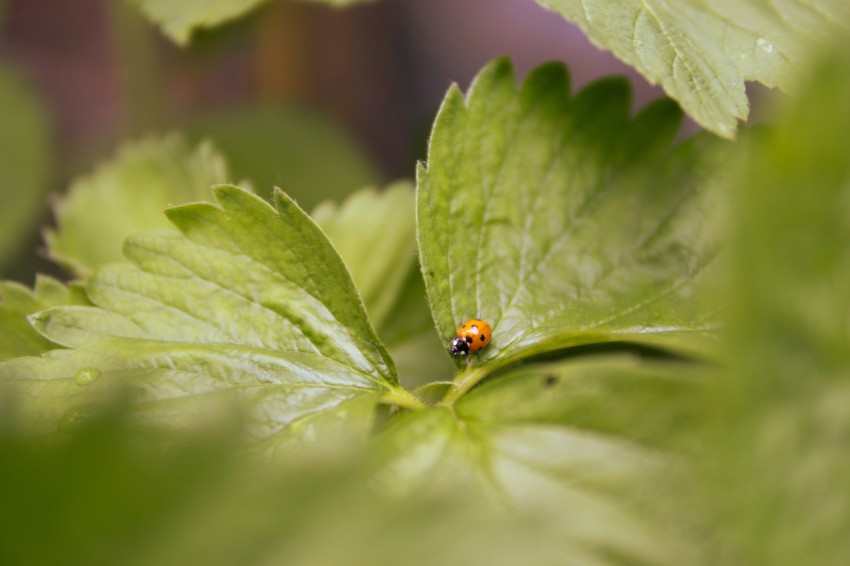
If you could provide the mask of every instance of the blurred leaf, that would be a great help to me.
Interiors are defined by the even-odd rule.
[[[261,557],[264,562],[315,565],[335,564],[368,565],[392,565],[401,563],[415,565],[484,563],[501,565],[558,563],[560,542],[550,534],[551,528],[541,521],[495,510],[484,502],[457,489],[450,495],[413,494],[404,498],[385,497],[368,489],[369,476],[360,469],[330,469],[326,466],[292,470],[290,465],[273,478],[269,473],[238,476],[228,483],[223,497],[218,493],[210,494],[190,520],[183,519],[178,529],[170,532],[162,549],[148,563],[168,562],[178,556],[177,562],[199,563],[240,563]]]
[[[178,135],[159,138],[151,138],[124,146],[112,160],[101,166],[91,175],[77,180],[63,199],[56,205],[57,229],[46,233],[45,238],[52,258],[82,277],[88,276],[92,270],[103,264],[122,260],[121,245],[126,237],[138,231],[171,227],[161,211],[167,206],[196,201],[210,201],[211,185],[227,181],[227,168],[223,159],[210,144],[201,144],[192,151]]]
[[[700,421],[702,406],[697,393],[703,389],[708,371],[697,364],[657,360],[640,362],[633,354],[587,356],[573,360],[522,367],[489,381],[468,394],[456,406],[458,414],[465,419],[479,423],[486,422],[495,427],[526,426],[567,426],[605,437],[612,442],[627,441],[664,450],[692,448],[694,423]]]
[[[335,246],[356,284],[374,326],[380,329],[396,300],[408,274],[415,263],[416,253],[413,186],[406,182],[400,182],[390,186],[380,194],[373,190],[361,190],[351,196],[338,206],[330,202],[325,202],[315,209],[311,216]]]
[[[828,59],[816,66],[785,122],[755,141],[745,160],[745,172],[734,187],[738,205],[736,219],[736,323],[731,342],[734,354],[732,370],[710,398],[706,413],[714,417],[708,430],[711,450],[702,469],[713,480],[704,498],[715,512],[714,522],[707,526],[706,564],[844,565],[850,556],[850,454],[850,306],[850,106],[850,60],[845,49],[836,49]]]
[[[427,383],[450,379],[454,371],[454,366],[446,353],[448,344],[442,341],[435,330],[427,300],[424,283],[418,262],[410,270],[396,301],[379,331],[380,336],[388,348],[397,367],[401,383],[410,391]]]
[[[82,286],[73,283],[69,288],[51,277],[39,275],[36,279],[35,287],[31,290],[23,285],[10,281],[0,281],[0,360],[22,356],[35,355],[57,347],[56,345],[38,334],[30,325],[26,317],[49,307],[68,305],[84,305],[89,304]]]
[[[115,414],[96,420],[66,436],[43,438],[24,437],[8,429],[9,411],[4,409],[3,420],[6,425],[0,434],[0,497],[5,503],[0,509],[0,561],[7,564],[24,563],[38,564],[61,563],[105,564],[116,560],[131,563],[145,546],[152,546],[166,534],[183,511],[192,509],[194,500],[199,497],[214,499],[211,491],[221,484],[221,476],[234,466],[222,456],[229,443],[220,435],[214,443],[201,439],[191,443],[174,438],[172,449],[153,457],[150,451],[140,450],[139,433]]]
[[[747,118],[749,108],[744,81],[758,81],[768,86],[788,89],[812,41],[829,35],[834,28],[850,29],[850,5],[844,0],[785,0],[765,3],[759,0],[724,0],[709,2],[690,0],[672,3],[640,0],[536,0],[539,4],[560,14],[580,27],[597,46],[608,50],[641,73],[651,82],[660,84],[671,98],[675,99],[694,120],[714,133],[729,138],[734,137],[738,120]]]
[[[0,130],[0,269],[9,262],[27,236],[27,231],[32,228],[43,209],[45,199],[44,195],[51,170],[50,139],[50,130],[45,110],[35,94],[16,72],[6,67],[0,67],[0,110],[3,126]]]
[[[699,353],[715,347],[714,331],[719,304],[712,295],[711,274],[718,262],[718,193],[704,177],[707,162],[716,161],[713,141],[701,136],[675,148],[668,147],[682,115],[668,99],[651,104],[633,120],[628,120],[628,85],[621,80],[605,80],[588,87],[569,101],[567,72],[561,65],[540,66],[517,91],[511,66],[504,60],[491,64],[477,78],[466,99],[454,87],[446,97],[433,129],[427,166],[419,169],[417,206],[420,251],[430,303],[441,336],[446,343],[461,323],[474,317],[486,320],[493,326],[493,341],[461,379],[467,388],[485,372],[540,353],[585,344],[623,340]]]
[[[151,438],[132,427],[116,411],[58,439],[25,441],[9,433],[0,435],[0,500],[0,560],[5,564],[115,564],[157,564],[164,563],[217,564],[253,563],[382,565],[483,563],[496,565],[564,563],[555,552],[558,545],[547,524],[497,510],[459,490],[442,498],[423,494],[402,498],[384,497],[368,488],[369,467],[357,458],[331,462],[262,460],[234,449],[230,435],[220,433],[194,437],[169,437],[169,450],[150,452]]]
[[[325,199],[340,200],[356,189],[379,182],[380,177],[375,166],[364,152],[340,129],[320,115],[299,107],[278,105],[274,106],[261,106],[218,112],[189,121],[184,128],[195,140],[210,139],[225,156],[235,179],[249,178],[259,195],[269,197],[273,187],[280,187],[308,210]]]
[[[338,250],[353,278],[372,321],[396,364],[401,382],[411,390],[426,382],[450,377],[452,366],[444,354],[445,348],[434,330],[416,257],[414,196],[413,189],[408,182],[396,182],[381,193],[364,189],[351,196],[339,207],[327,201],[315,209],[312,216]]]
[[[245,14],[270,0],[183,0],[179,2],[168,0],[128,0],[140,10],[151,20],[162,28],[167,35],[178,44],[187,45],[194,30],[215,27]],[[345,6],[371,0],[307,0],[311,2],[328,4],[334,6]]]
[[[567,557],[579,551],[587,555],[579,564],[621,563],[609,558],[622,557],[629,563],[659,563],[673,546],[661,547],[655,543],[657,532],[645,512],[642,501],[651,495],[652,482],[666,473],[669,455],[664,449],[681,443],[675,439],[676,428],[699,417],[695,395],[700,382],[691,366],[683,364],[642,364],[633,358],[603,357],[581,361],[529,366],[486,383],[458,401],[454,408],[432,408],[415,412],[399,420],[380,437],[388,467],[380,477],[382,487],[402,493],[442,493],[463,486],[484,491],[491,499],[550,524]]]
[[[240,188],[224,186],[216,188],[217,205],[201,202],[169,209],[168,217],[181,232],[156,232],[129,238],[124,253],[133,264],[113,264],[99,268],[87,285],[88,296],[97,307],[62,307],[44,310],[33,318],[36,329],[49,339],[74,350],[55,350],[39,358],[23,358],[0,364],[0,377],[16,384],[25,401],[24,410],[50,424],[114,389],[117,383],[133,382],[141,413],[163,423],[191,423],[214,409],[237,400],[247,406],[251,436],[273,447],[292,438],[313,437],[326,426],[351,434],[367,430],[375,403],[382,394],[412,401],[410,395],[398,389],[393,363],[368,321],[353,284],[338,255],[316,225],[286,195],[276,193],[276,209]]]
[[[243,15],[269,0],[185,0],[181,2],[173,2],[169,0],[127,0],[132,4],[136,6],[145,16],[155,23],[175,42],[182,45],[188,44],[193,31],[197,29],[214,27]]]

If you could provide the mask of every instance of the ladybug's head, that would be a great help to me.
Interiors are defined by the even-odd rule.
[[[456,337],[451,340],[450,345],[450,351],[453,356],[464,356],[469,355],[470,351],[469,343],[464,338]]]

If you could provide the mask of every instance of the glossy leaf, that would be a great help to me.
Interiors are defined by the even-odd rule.
[[[419,169],[418,198],[419,245],[426,286],[438,330],[446,342],[466,319],[482,318],[493,326],[492,344],[473,359],[471,371],[483,372],[539,353],[584,344],[625,341],[697,352],[713,348],[719,301],[713,301],[711,277],[718,255],[718,193],[703,174],[718,149],[702,136],[673,148],[668,146],[681,117],[674,104],[665,100],[650,105],[631,121],[628,117],[629,97],[627,84],[618,80],[600,81],[569,100],[567,72],[560,64],[539,67],[517,88],[510,65],[502,60],[489,65],[474,82],[466,99],[453,87],[446,97],[432,133],[427,166]]]
[[[317,207],[312,216],[334,244],[350,272],[363,299],[371,320],[395,361],[401,382],[410,389],[434,380],[447,379],[451,372],[451,365],[443,354],[445,347],[435,333],[425,297],[425,291],[416,257],[414,192],[407,182],[398,182],[380,193],[370,190],[358,191],[339,206],[327,202]]]
[[[51,277],[38,276],[33,290],[23,285],[10,281],[0,282],[0,360],[23,356],[36,355],[58,346],[36,332],[28,322],[27,317],[49,307],[68,305],[84,305],[89,304],[82,286],[74,283],[69,288]]]
[[[42,413],[50,422],[129,381],[142,414],[161,421],[183,423],[238,400],[249,407],[250,431],[256,440],[275,446],[289,438],[314,435],[326,427],[366,431],[377,398],[385,394],[412,399],[397,387],[394,366],[371,326],[353,284],[340,259],[318,227],[283,193],[276,194],[275,208],[240,188],[223,186],[216,189],[217,204],[197,203],[168,209],[168,217],[181,232],[157,232],[128,238],[124,252],[132,264],[113,264],[98,269],[88,284],[87,293],[96,307],[61,307],[42,311],[32,318],[35,326],[45,337],[72,350],[51,352],[40,358],[23,358],[0,365],[0,376],[17,384],[34,414]]]
[[[28,230],[33,229],[45,203],[45,193],[49,179],[51,163],[49,126],[45,110],[34,93],[18,74],[9,68],[3,67],[0,71],[0,115],[4,124],[0,131],[0,268],[6,266],[28,236]]]
[[[372,321],[376,328],[381,328],[398,296],[408,274],[416,263],[416,253],[413,188],[407,182],[398,182],[379,194],[373,190],[362,190],[352,195],[339,206],[326,202],[315,209],[311,215],[335,246],[352,276]]]
[[[724,137],[734,137],[738,120],[747,119],[749,105],[745,90],[745,81],[757,81],[771,87],[790,88],[794,75],[801,67],[811,43],[828,36],[836,28],[850,29],[850,8],[844,0],[783,0],[775,2],[763,2],[759,0],[726,0],[716,1],[688,0],[672,3],[656,0],[536,0],[539,4],[562,15],[585,31],[593,43],[611,52],[643,74],[650,82],[660,84],[671,98],[675,99],[692,118],[704,127]]]
[[[685,447],[689,442],[675,428],[692,426],[701,407],[695,400],[703,382],[695,368],[684,364],[642,364],[631,358],[604,358],[530,366],[495,379],[474,390],[450,408],[432,408],[407,415],[383,434],[386,469],[379,477],[387,489],[414,493],[443,492],[459,485],[483,493],[522,514],[547,519],[556,531],[566,557],[584,549],[588,563],[607,563],[606,556],[623,556],[640,563],[661,563],[664,552],[677,550],[674,544],[661,551],[653,541],[658,534],[641,500],[652,495],[656,480],[668,473],[670,449]]]
[[[112,160],[102,165],[92,174],[76,181],[67,194],[55,207],[57,230],[46,232],[46,240],[51,257],[80,276],[88,276],[92,270],[103,264],[122,260],[121,247],[126,237],[142,230],[171,228],[161,211],[167,206],[196,201],[208,201],[211,197],[211,185],[228,181],[226,163],[208,143],[191,150],[177,135],[160,138],[151,138],[124,146]]]

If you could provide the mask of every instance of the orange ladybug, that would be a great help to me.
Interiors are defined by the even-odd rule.
[[[457,336],[452,339],[450,343],[450,351],[453,356],[466,356],[471,353],[475,353],[488,345],[491,339],[491,328],[489,324],[483,320],[473,319],[463,324],[457,331]]]

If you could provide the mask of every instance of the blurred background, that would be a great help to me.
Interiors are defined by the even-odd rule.
[[[528,0],[382,0],[345,9],[294,1],[271,2],[248,16],[211,31],[197,32],[188,48],[177,47],[126,2],[111,0],[6,0],[0,22],[0,68],[12,76],[45,142],[29,144],[44,155],[1,159],[0,204],[19,229],[0,259],[1,276],[31,284],[35,271],[63,275],[42,256],[41,228],[51,222],[49,200],[66,189],[72,180],[112,156],[121,143],[154,133],[183,132],[191,142],[209,137],[228,160],[233,182],[248,178],[260,194],[267,195],[273,185],[280,186],[308,210],[324,199],[338,199],[366,184],[381,185],[398,177],[413,177],[415,160],[425,159],[428,132],[445,90],[453,81],[465,89],[477,71],[495,56],[510,55],[520,76],[540,63],[557,58],[569,65],[575,89],[599,77],[616,73],[630,76],[637,106],[663,94],[609,54],[592,46],[577,28]],[[0,134],[14,151],[25,133],[15,126],[16,105],[4,104],[6,132]],[[9,191],[33,191],[33,198],[14,197]],[[19,180],[23,163],[36,171]]]

